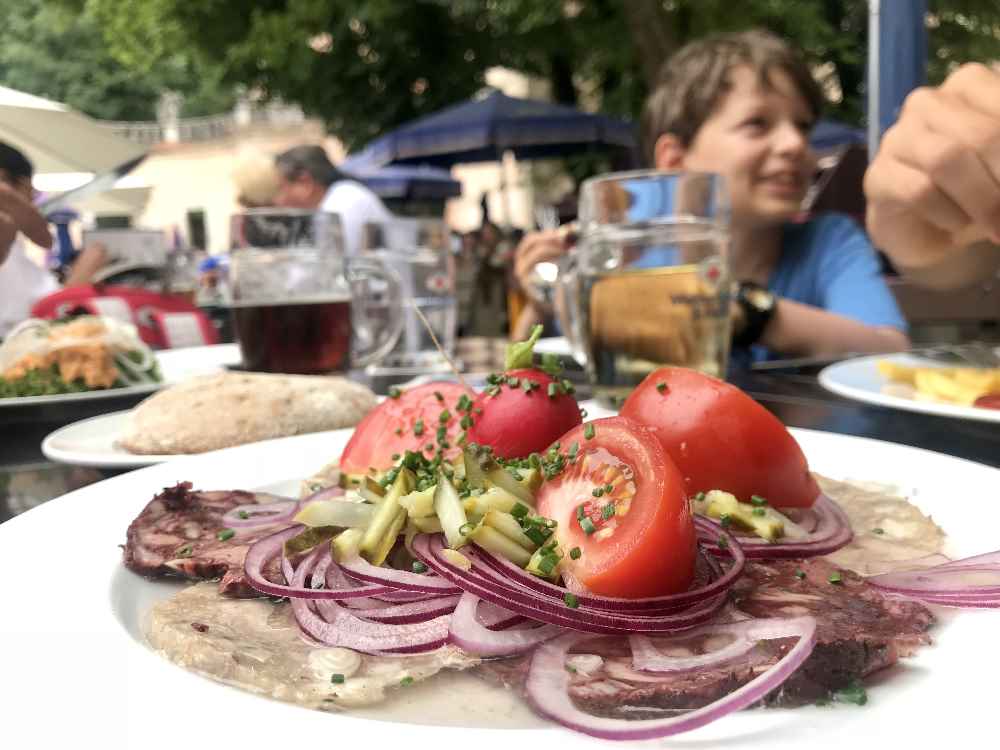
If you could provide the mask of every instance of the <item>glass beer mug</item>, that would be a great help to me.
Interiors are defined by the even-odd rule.
[[[232,222],[234,246],[230,263],[233,325],[246,369],[254,371],[308,374],[342,373],[381,360],[395,345],[402,330],[399,276],[376,259],[345,257],[339,220],[335,214],[308,211],[257,209],[237,215]],[[372,289],[377,287],[379,299],[373,299]],[[372,308],[377,307],[380,315],[372,315]]]
[[[581,185],[578,241],[561,266],[556,291],[556,310],[575,357],[584,365],[598,400],[616,407],[650,372],[666,364],[696,369],[718,377],[725,377],[730,341],[729,207],[721,176],[703,173],[638,171],[605,175],[588,180]]]

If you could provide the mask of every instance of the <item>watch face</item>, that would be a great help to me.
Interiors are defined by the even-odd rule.
[[[744,289],[743,295],[746,300],[751,306],[760,311],[769,311],[774,305],[774,295],[767,289],[750,287]]]

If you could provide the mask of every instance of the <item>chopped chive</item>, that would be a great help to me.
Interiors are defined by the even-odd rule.
[[[613,503],[609,503],[602,507],[602,519],[607,520],[611,518],[615,515],[616,511],[616,507]]]
[[[594,438],[595,434],[595,428],[593,423],[587,423],[584,428],[584,435],[585,439],[589,440]]]
[[[593,490],[592,489],[592,494],[594,497],[598,497],[598,498],[603,496],[604,492],[603,488],[599,487],[598,487]]]
[[[799,569],[795,572],[796,579],[797,577],[800,581],[806,577],[806,573],[803,570]]]
[[[392,454],[391,459],[393,461],[398,461],[401,457],[399,453],[396,453]]]
[[[582,530],[588,535],[592,534],[597,530],[590,518],[586,516],[579,521]]]
[[[456,405],[456,409],[461,412],[465,412],[470,410],[472,406],[472,400],[466,394],[462,394],[458,401]]]
[[[410,676],[406,676],[401,679],[399,683],[401,687],[406,687],[412,685],[414,681],[414,678]]]
[[[873,533],[877,534],[878,535],[882,535],[886,532],[880,527],[876,527],[872,529]]]
[[[604,490],[605,490],[605,494],[612,494],[614,490],[614,486],[610,483],[605,485]]]
[[[176,557],[190,557],[193,553],[193,545],[187,544],[179,548],[175,553]]]
[[[551,531],[532,526],[524,529],[525,535],[534,543],[540,546],[544,544],[551,535]]]
[[[731,526],[732,522],[731,516],[728,514],[724,514],[720,516],[719,523],[723,528],[727,528]]]
[[[763,506],[768,504],[768,501],[764,498],[760,496],[756,495],[751,495],[751,503],[755,506]]]
[[[413,573],[421,574],[426,573],[428,569],[426,565],[422,561],[416,560],[411,564],[411,569]]]
[[[520,387],[521,381],[516,377],[510,376],[506,378],[506,380],[508,386],[515,389]]]
[[[539,559],[538,566],[539,571],[545,575],[550,575],[559,562],[559,556],[552,554]]]
[[[862,683],[858,680],[854,679],[845,687],[833,693],[833,700],[839,702],[844,702],[862,706],[866,704],[868,700],[867,693]]]
[[[753,508],[752,513],[755,516],[765,516],[766,512],[765,508],[761,507]]]
[[[402,428],[396,428],[394,431],[397,436],[401,436],[403,433],[403,432]]]
[[[397,399],[401,397],[403,391],[399,387],[393,386],[388,389],[388,397],[393,399]]]
[[[489,385],[498,385],[503,380],[503,376],[495,373],[492,373],[486,376],[485,382]]]
[[[216,536],[219,541],[227,541],[235,536],[235,530],[227,528],[219,531]]]
[[[573,442],[570,446],[567,455],[570,460],[575,459],[579,451],[579,445],[577,442]]]
[[[578,608],[579,604],[577,596],[572,593],[568,592],[565,593],[563,598],[565,603],[567,607],[572,608]]]
[[[577,506],[576,513],[576,518],[581,521],[586,515],[586,509],[585,504],[581,503],[581,504]]]
[[[520,502],[516,502],[510,511],[511,515],[518,519],[522,519],[526,517],[529,512],[529,508],[524,504]]]
[[[657,383],[656,387],[657,391],[661,393],[665,393],[668,389],[667,383],[661,381]]]
[[[440,402],[444,402],[444,396],[440,392],[436,391],[434,393],[435,398]]]
[[[840,584],[843,582],[842,575],[840,571],[835,571],[829,575],[828,579],[829,583],[834,584]]]
[[[251,516],[250,515],[247,511],[240,510],[237,516],[241,519],[247,519]]]
[[[717,541],[717,544],[720,549],[728,549],[729,545],[728,541],[725,536],[720,535]]]
[[[424,423],[422,419],[417,419],[414,423],[413,430],[413,434],[419,438],[424,432]]]
[[[580,547],[575,547],[570,550],[569,555],[572,560],[577,560],[581,557],[582,553]]]
[[[562,379],[560,382],[563,392],[568,395],[571,395],[575,393],[575,387],[572,382],[566,379]]]
[[[335,673],[331,675],[331,684],[343,684],[345,681],[345,676],[340,673]]]
[[[701,502],[705,500],[706,494],[703,492],[699,492],[694,495],[693,500],[697,502]]]
[[[446,409],[440,413],[439,418],[439,422],[443,424],[448,422],[450,420],[451,416],[450,412]]]
[[[469,415],[465,413],[462,417],[460,421],[460,428],[467,430],[473,426],[473,421]]]
[[[471,523],[467,523],[460,526],[459,533],[464,536],[467,536],[471,534],[475,527],[475,525]]]

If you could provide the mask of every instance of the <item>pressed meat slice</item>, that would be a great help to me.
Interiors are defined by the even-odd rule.
[[[258,495],[242,491],[193,491],[189,482],[181,482],[158,494],[129,526],[124,551],[124,565],[135,572],[148,577],[176,576],[194,580],[220,580],[219,589],[221,594],[242,598],[261,596],[248,585],[243,570],[245,556],[250,545],[288,524],[267,525],[235,532],[232,537],[218,535],[225,527],[222,516],[235,508],[258,502]],[[274,570],[264,572],[273,580],[282,580],[276,566]],[[263,501],[272,502],[274,497],[262,496]]]
[[[796,706],[830,699],[836,693],[868,675],[893,664],[930,641],[927,631],[935,621],[930,611],[919,603],[886,597],[852,572],[838,569],[825,559],[787,560],[750,564],[731,592],[735,609],[757,618],[811,615],[817,620],[817,645],[808,659],[785,683],[766,697],[765,705]],[[666,710],[694,708],[709,704],[746,683],[778,661],[796,643],[793,638],[761,642],[742,659],[716,667],[668,675],[638,672],[633,669],[628,641],[617,636],[584,642],[570,658],[571,674],[570,692],[577,706],[594,714],[618,718],[654,718]],[[531,656],[509,660],[484,662],[479,670],[511,687],[521,688]],[[666,648],[670,642],[663,638],[658,644]]]

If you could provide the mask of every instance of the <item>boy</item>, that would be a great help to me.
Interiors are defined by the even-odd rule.
[[[807,66],[786,43],[765,31],[714,35],[687,45],[666,61],[658,88],[648,98],[642,120],[647,156],[656,169],[716,172],[724,176],[731,203],[731,267],[740,289],[734,311],[734,362],[777,356],[835,355],[840,353],[896,351],[908,347],[905,323],[881,275],[878,260],[864,233],[847,218],[828,214],[803,223],[795,223],[816,165],[807,138],[819,115],[823,97]],[[529,257],[541,255],[538,239],[519,249],[519,271]],[[552,236],[545,241],[551,252]]]

